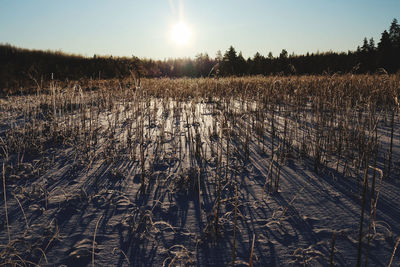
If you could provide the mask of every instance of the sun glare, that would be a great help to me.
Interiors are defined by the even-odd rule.
[[[189,42],[191,34],[191,32],[190,30],[185,23],[181,22],[180,22],[176,24],[175,24],[172,30],[172,36],[171,34],[172,39],[176,44],[181,45],[185,45]]]

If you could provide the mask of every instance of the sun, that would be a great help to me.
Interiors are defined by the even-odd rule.
[[[185,23],[181,22],[179,22],[173,26],[171,34],[171,37],[174,42],[179,45],[184,45],[188,44],[189,41],[191,36],[191,32],[189,28]]]

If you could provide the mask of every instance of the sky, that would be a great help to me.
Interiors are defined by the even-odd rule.
[[[266,55],[271,51],[275,57],[285,48],[289,53],[302,54],[309,52],[342,51],[355,50],[357,46],[361,45],[364,37],[373,37],[378,44],[382,32],[389,27],[394,17],[400,20],[400,0],[175,0],[71,0],[65,1],[43,0],[0,0],[0,42],[31,49],[54,50],[86,56],[106,55],[161,59],[183,57],[194,57],[200,53],[207,53],[214,58],[219,49],[223,53],[232,45],[246,57],[251,57],[257,52]],[[189,32],[188,42],[178,42],[172,38],[174,25],[182,21]]]

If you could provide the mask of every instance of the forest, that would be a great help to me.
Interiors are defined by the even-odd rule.
[[[400,26],[397,19],[393,19],[389,29],[382,32],[380,40],[376,45],[373,38],[364,38],[362,45],[357,47],[354,51],[340,52],[317,52],[300,55],[290,54],[284,48],[279,55],[275,56],[270,52],[266,57],[258,52],[251,58],[246,58],[232,46],[223,53],[218,51],[214,59],[206,53],[199,53],[194,59],[190,58],[156,60],[150,59],[140,59],[136,56],[124,57],[102,56],[84,57],[80,55],[67,54],[60,51],[45,51],[24,49],[7,44],[0,44],[0,90],[3,94],[7,92],[18,92],[19,88],[32,86],[36,87],[53,78],[61,81],[85,79],[109,79],[113,78],[122,79],[134,74],[135,76],[152,78],[157,77],[205,77],[265,75],[318,75],[323,74],[346,73],[360,74],[365,73],[396,73],[400,67]]]

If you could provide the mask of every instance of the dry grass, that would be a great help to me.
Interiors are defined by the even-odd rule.
[[[155,186],[162,186],[169,195],[195,195],[201,217],[206,194],[213,200],[212,211],[205,231],[211,229],[216,239],[223,236],[226,219],[233,225],[232,250],[232,266],[238,261],[236,250],[241,199],[239,174],[250,164],[257,166],[259,160],[255,155],[264,155],[268,171],[262,183],[262,198],[280,193],[283,167],[296,157],[311,164],[316,174],[335,169],[339,176],[357,180],[362,197],[359,243],[359,262],[361,263],[361,246],[364,233],[362,229],[365,204],[370,200],[371,212],[370,218],[375,218],[377,203],[383,179],[392,179],[400,168],[393,160],[394,130],[400,106],[397,100],[400,93],[399,77],[386,75],[345,75],[341,76],[259,77],[208,79],[150,79],[118,81],[86,81],[65,83],[54,81],[34,95],[0,99],[3,130],[0,134],[5,215],[7,223],[8,243],[2,250],[10,249],[13,242],[8,224],[6,183],[24,179],[38,179],[58,160],[49,151],[60,147],[72,150],[73,166],[84,166],[87,174],[99,160],[113,165],[119,162],[134,162],[136,170],[131,175],[140,182],[139,196],[147,197]],[[151,238],[164,227],[175,232],[175,227],[164,221],[153,221],[153,208],[163,204],[161,198],[152,209],[128,217],[131,234]],[[25,220],[26,230],[30,227],[23,207],[28,199],[44,205],[34,210],[38,213],[47,210],[52,193],[45,183],[19,195],[13,193]],[[194,262],[192,252],[182,244],[169,247],[165,266]],[[93,186],[99,190],[91,195],[85,192],[65,200],[71,202],[92,202],[108,204],[107,192],[100,192],[105,182],[96,177]],[[72,252],[73,256],[91,251],[93,267],[95,263],[96,234],[100,218],[97,222],[92,242],[81,243],[83,247]],[[174,176],[162,177],[162,170],[175,162],[180,166]],[[122,196],[115,204],[120,209],[128,211],[134,204]],[[124,182],[129,174],[116,170],[112,172],[112,180]],[[383,128],[389,133],[389,148],[382,145],[382,137],[376,133]],[[375,174],[371,184],[368,169],[376,170],[380,174],[378,187],[375,191]],[[23,261],[17,252],[5,263]],[[296,198],[296,194],[282,212],[278,224]],[[249,265],[253,264],[255,235],[253,237]],[[370,227],[375,231],[375,219],[370,219]],[[333,263],[334,242],[333,238],[330,263]],[[223,208],[225,204],[234,207],[233,212]],[[378,155],[387,158],[385,162],[377,161]],[[47,245],[41,253],[46,260]],[[204,188],[206,183],[211,185],[207,192]],[[128,263],[130,258],[121,250]],[[156,174],[163,178],[153,179]]]

